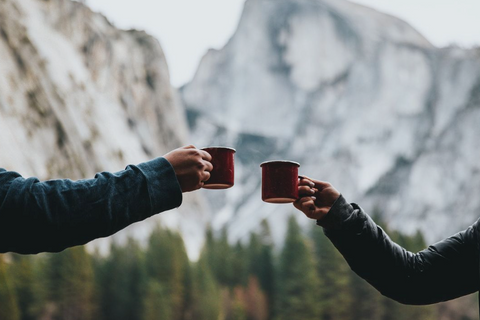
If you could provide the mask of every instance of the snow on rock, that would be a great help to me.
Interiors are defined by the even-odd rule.
[[[276,239],[282,239],[287,215],[296,214],[304,224],[313,223],[304,218],[289,205],[275,205],[263,203],[260,198],[260,162],[273,159],[287,159],[301,162],[300,173],[331,182],[352,202],[357,202],[369,212],[378,210],[392,226],[406,232],[424,231],[429,241],[441,239],[473,223],[480,213],[480,146],[480,49],[436,48],[407,23],[396,18],[345,0],[247,0],[238,28],[224,48],[210,51],[204,56],[192,81],[181,88],[181,97],[187,109],[192,138],[207,144],[225,144],[237,148],[235,190],[224,191],[236,195],[234,203],[217,201],[215,196],[210,197],[219,222],[228,226],[232,238],[242,238],[263,219],[270,221]]]
[[[17,172],[26,177],[35,176],[41,179],[60,178],[80,179],[93,177],[97,171],[121,171],[127,164],[135,164],[164,154],[170,150],[189,143],[187,122],[176,91],[170,84],[167,64],[158,41],[144,32],[135,30],[124,31],[116,29],[101,15],[93,12],[82,4],[68,0],[5,0],[0,2],[0,114],[0,167]],[[178,228],[184,235],[188,234],[187,249],[193,259],[198,255],[205,225],[209,219],[208,205],[199,194],[186,195],[181,208],[159,215],[144,222],[135,224],[113,236],[122,242],[128,234],[145,241],[151,228],[159,221],[169,226]],[[109,239],[94,242],[102,248],[107,247]]]

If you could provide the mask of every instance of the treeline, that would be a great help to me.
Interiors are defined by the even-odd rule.
[[[161,319],[184,320],[290,320],[294,319],[309,320],[420,320],[438,319],[436,306],[417,307],[401,305],[382,296],[351,271],[346,263],[317,226],[304,233],[293,217],[289,221],[283,248],[275,251],[268,224],[263,221],[259,232],[251,234],[248,243],[229,244],[227,231],[223,230],[217,234],[207,231],[205,244],[198,261],[192,262],[188,259],[182,238],[178,233],[159,227],[153,231],[145,248],[131,238],[125,245],[112,244],[108,257],[86,252],[84,247],[75,247],[56,254],[25,256],[12,254],[0,255],[0,320],[7,320],[134,320],[156,320]],[[420,232],[411,237],[395,232],[390,232],[393,239],[410,250],[417,251],[426,247]]]

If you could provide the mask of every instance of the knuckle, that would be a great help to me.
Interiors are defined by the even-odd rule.
[[[195,158],[197,158],[201,155],[200,154],[199,150],[195,149],[189,149],[188,151],[190,155],[191,156]]]

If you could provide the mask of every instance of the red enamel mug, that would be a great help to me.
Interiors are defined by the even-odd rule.
[[[296,201],[298,198],[298,169],[301,165],[297,162],[284,160],[277,160],[271,161],[264,162],[260,165],[262,169],[262,200],[271,203],[290,203]]]
[[[208,189],[226,189],[232,187],[234,184],[234,157],[236,150],[228,147],[215,146],[213,147],[207,147],[201,149],[207,152],[212,156],[211,162],[213,166],[213,169],[210,173],[210,178],[204,184],[203,188]]]

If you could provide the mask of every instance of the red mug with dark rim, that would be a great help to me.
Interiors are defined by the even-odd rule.
[[[210,173],[210,179],[204,182],[203,188],[208,189],[226,189],[232,187],[234,184],[234,155],[236,150],[232,148],[219,146],[214,146],[201,149],[209,153],[212,157],[211,162],[213,166],[213,169]]]
[[[298,169],[301,165],[297,162],[284,160],[276,160],[274,161],[268,161],[261,163],[262,173],[262,200],[271,203],[290,203],[296,201],[298,198]]]

